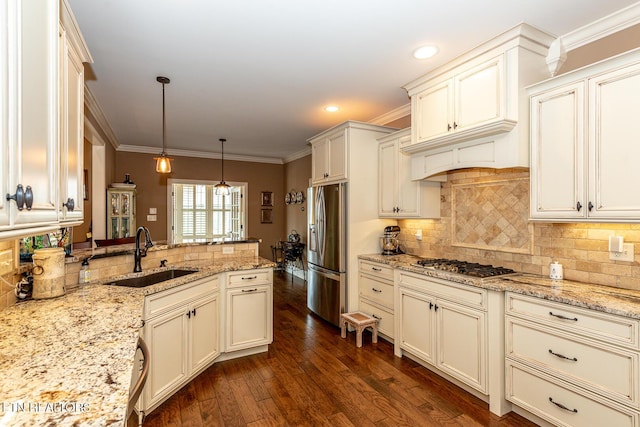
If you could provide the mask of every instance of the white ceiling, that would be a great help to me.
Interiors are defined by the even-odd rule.
[[[368,121],[408,103],[408,98],[401,86],[462,53],[521,22],[526,22],[556,35],[562,35],[636,2],[632,0],[454,0],[226,0],[68,0],[94,60],[87,74],[88,86],[100,105],[120,144],[128,146],[152,147],[160,152],[162,144],[162,85],[155,80],[159,74],[172,80],[166,87],[167,152],[177,149],[212,153],[220,151],[219,137],[227,138],[224,153],[278,159],[291,157],[307,149],[306,139],[345,120]],[[412,58],[412,50],[425,43],[436,43],[441,52],[432,59],[419,61]],[[339,113],[326,113],[322,108],[330,103],[340,105]]]

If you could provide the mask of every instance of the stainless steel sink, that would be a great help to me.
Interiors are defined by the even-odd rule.
[[[122,279],[106,283],[107,285],[131,287],[144,287],[191,274],[198,272],[196,270],[190,270],[172,269],[138,277]]]

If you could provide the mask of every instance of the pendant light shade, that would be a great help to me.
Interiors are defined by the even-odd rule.
[[[165,151],[166,147],[166,130],[165,107],[165,85],[170,83],[170,79],[166,77],[158,76],[157,81],[162,84],[162,112],[163,116],[162,121],[162,128],[163,140],[162,151],[158,157],[154,158],[156,161],[156,172],[164,174],[171,172],[171,165],[170,161],[174,159],[169,158]]]
[[[226,142],[226,139],[222,138],[218,140],[221,142],[222,151],[221,149],[221,165],[222,163],[221,170],[221,180],[215,187],[215,195],[222,195],[226,196],[230,195],[230,187],[224,180],[224,142]]]

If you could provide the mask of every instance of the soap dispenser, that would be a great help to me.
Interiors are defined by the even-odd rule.
[[[85,258],[82,262],[80,271],[79,272],[79,284],[85,284],[89,282],[90,282],[90,274],[88,258]]]

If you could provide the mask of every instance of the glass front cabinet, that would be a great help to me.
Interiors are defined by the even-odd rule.
[[[126,190],[109,188],[107,191],[107,239],[131,237],[135,233],[136,227],[136,202],[135,200],[136,194],[135,190]]]

